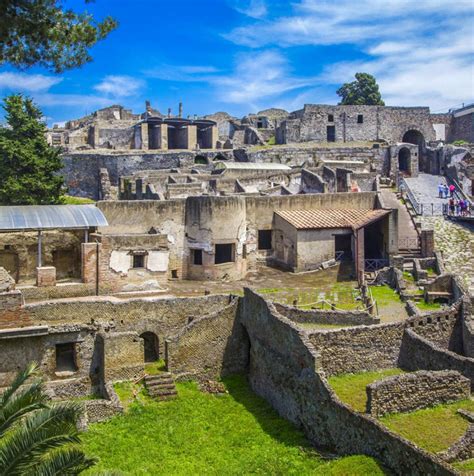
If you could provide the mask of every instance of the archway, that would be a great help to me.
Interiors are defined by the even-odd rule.
[[[409,149],[405,147],[403,147],[399,150],[398,157],[398,167],[400,172],[403,172],[407,174],[410,174],[410,164],[411,154]]]
[[[420,147],[424,147],[425,143],[425,140],[423,134],[417,130],[413,129],[409,130],[403,135],[402,142],[407,143],[409,143],[417,145]]]
[[[208,161],[206,157],[202,155],[196,155],[194,161],[195,164],[206,165],[207,165]]]
[[[152,332],[143,332],[140,336],[144,341],[144,362],[156,362],[159,358],[159,341],[157,336]]]

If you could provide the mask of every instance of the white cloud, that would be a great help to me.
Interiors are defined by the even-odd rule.
[[[147,77],[169,81],[182,82],[207,82],[211,77],[213,75],[220,72],[219,69],[211,65],[174,65],[162,64],[158,67],[151,68],[143,72]]]
[[[61,83],[62,78],[58,77],[48,76],[40,74],[32,74],[9,72],[2,72],[0,75],[0,90],[4,89],[14,91],[24,91],[29,92],[46,91],[56,84]]]
[[[119,98],[122,97],[132,96],[136,94],[144,87],[144,81],[128,76],[110,75],[105,77],[100,83],[94,86],[94,89],[108,96]]]
[[[232,0],[231,5],[236,11],[252,18],[258,19],[266,16],[268,11],[266,3],[264,0]]]
[[[49,107],[51,106],[74,107],[78,106],[87,109],[92,110],[95,108],[101,108],[114,104],[114,98],[105,98],[100,96],[92,95],[70,94],[39,93],[34,95],[34,100],[41,106],[45,106]]]
[[[304,78],[296,78],[291,75],[289,64],[283,55],[276,51],[269,50],[257,53],[253,52],[240,55],[236,58],[236,66],[233,72],[226,76],[215,77],[212,82],[216,88],[218,96],[221,101],[230,103],[247,104],[251,107],[255,107],[261,101],[276,98],[283,94],[310,85],[311,81]]]

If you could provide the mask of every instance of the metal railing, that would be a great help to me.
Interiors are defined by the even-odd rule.
[[[376,271],[385,267],[389,265],[389,260],[387,259],[365,259],[364,262],[364,267],[365,271]]]

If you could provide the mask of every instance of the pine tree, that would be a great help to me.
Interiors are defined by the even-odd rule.
[[[367,73],[356,73],[355,75],[356,81],[343,84],[337,91],[338,96],[342,98],[340,105],[375,105],[384,106],[385,104],[381,96],[375,77]]]
[[[86,13],[77,13],[64,7],[62,0],[0,0],[0,64],[9,63],[18,68],[26,68],[35,65],[43,66],[57,73],[80,66],[92,60],[88,52],[91,47],[104,38],[118,26],[116,20],[108,16],[101,22],[97,22],[91,14]],[[85,0],[86,4],[93,0]]]
[[[63,168],[59,149],[49,146],[46,139],[46,126],[42,120],[42,114],[30,98],[26,98],[19,94],[14,94],[5,98],[4,103],[6,125],[0,127],[0,204],[7,205],[54,204],[61,203],[63,191],[63,177],[57,174]]]

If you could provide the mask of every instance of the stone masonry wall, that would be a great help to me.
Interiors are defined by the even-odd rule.
[[[332,448],[340,454],[364,454],[376,457],[397,474],[423,475],[421,474],[442,475],[454,474],[449,466],[438,458],[422,450],[403,438],[391,432],[373,418],[353,411],[340,401],[328,385],[325,379],[316,369],[319,357],[318,352],[307,338],[307,334],[289,320],[279,314],[272,305],[246,288],[240,315],[240,321],[245,328],[250,342],[249,380],[253,390],[268,401],[281,415],[302,429],[310,441],[320,446]]]
[[[458,371],[418,371],[416,372],[388,377],[371,384],[367,386],[367,412],[376,418],[388,413],[408,412],[440,404],[470,398],[470,380],[464,377]]]
[[[286,317],[294,322],[301,323],[328,324],[357,325],[370,325],[379,323],[380,319],[372,317],[368,312],[362,311],[342,311],[320,310],[304,310],[289,306],[277,303],[274,303],[276,310]]]
[[[238,311],[238,299],[234,299],[229,305],[218,311],[194,320],[176,335],[166,340],[166,357],[168,369],[177,379],[190,378],[201,380],[206,379],[216,379],[232,373],[240,373],[245,371],[248,355],[248,349],[243,338],[243,329],[236,319],[236,315]]]
[[[455,370],[471,381],[471,389],[474,389],[474,359],[457,354],[448,350],[443,349],[434,344],[427,339],[417,334],[412,329],[407,329],[403,337],[402,344],[400,349],[399,366],[407,370],[415,371],[416,370]]]

